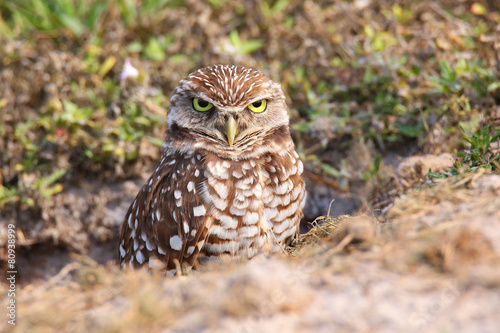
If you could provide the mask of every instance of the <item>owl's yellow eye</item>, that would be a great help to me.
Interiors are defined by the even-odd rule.
[[[252,111],[256,113],[260,113],[265,111],[267,106],[267,100],[263,99],[255,102],[247,106]]]
[[[213,108],[213,104],[206,101],[202,99],[197,98],[193,98],[193,107],[196,111],[203,112],[209,111],[209,110]]]

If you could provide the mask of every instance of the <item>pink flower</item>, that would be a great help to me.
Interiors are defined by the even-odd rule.
[[[120,76],[120,80],[123,81],[127,79],[129,77],[133,78],[137,78],[139,76],[139,72],[136,68],[131,65],[129,58],[126,58],[125,61],[122,72],[121,72]]]

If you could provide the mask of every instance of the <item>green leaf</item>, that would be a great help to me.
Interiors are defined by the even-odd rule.
[[[488,91],[491,92],[498,90],[500,87],[500,81],[497,81],[490,83],[487,88]]]
[[[148,136],[147,135],[146,140],[158,147],[161,147],[163,144],[163,140],[155,137]]]
[[[422,134],[423,130],[423,125],[420,121],[419,123],[415,125],[411,125],[397,124],[395,126],[399,131],[401,134],[407,137],[413,138],[417,138],[418,137]]]
[[[241,45],[241,41],[239,36],[238,31],[234,30],[232,30],[229,35],[229,37],[230,41],[233,46],[237,47]]]
[[[258,40],[247,40],[239,49],[239,53],[242,54],[250,54],[262,47],[263,44],[262,41]]]
[[[321,163],[321,167],[324,172],[329,175],[335,178],[339,177],[340,173],[338,170],[328,164],[324,163]]]
[[[83,32],[85,29],[85,27],[77,17],[71,16],[65,13],[58,13],[58,18],[63,25],[71,30],[76,36],[80,36]]]
[[[137,15],[136,4],[134,0],[116,0],[116,3],[120,11],[128,26],[132,26],[132,25],[135,21],[137,17]]]
[[[151,121],[148,118],[141,116],[137,117],[134,120],[135,123],[140,124],[145,126],[149,126],[151,125]]]
[[[289,0],[278,0],[271,9],[274,15],[278,14],[285,10],[286,8],[289,4]]]
[[[87,19],[87,27],[92,31],[93,31],[97,28],[97,24],[99,20],[107,9],[108,5],[108,2],[97,2],[92,5],[92,6],[88,14]]]
[[[61,178],[67,171],[66,169],[59,169],[61,170],[57,170],[48,176],[39,180],[39,184],[41,187],[45,187],[50,185],[52,184]]]
[[[157,39],[153,37],[151,37],[148,43],[148,44],[144,50],[144,55],[148,58],[157,61],[163,61],[166,57],[165,53],[161,45]]]
[[[308,133],[310,129],[310,124],[306,122],[301,122],[299,123],[293,124],[292,127],[293,130],[304,133]]]
[[[242,41],[237,30],[232,30],[229,35],[229,39],[232,45],[237,49],[237,53],[243,55],[250,54],[262,47],[263,43],[259,40],[254,40]]]
[[[127,47],[127,51],[131,53],[140,52],[143,50],[143,46],[140,42],[136,41],[132,41]]]

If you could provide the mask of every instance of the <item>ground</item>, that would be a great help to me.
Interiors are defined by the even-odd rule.
[[[255,2],[221,1],[182,1],[76,2],[27,0],[0,5],[0,147],[0,267],[9,277],[9,229],[16,235],[16,278],[14,298],[11,283],[1,282],[3,308],[16,299],[16,326],[0,320],[1,331],[260,331],[431,331],[496,332],[500,326],[500,233],[499,78],[500,18],[496,1],[340,1],[324,2],[284,0]],[[191,71],[215,63],[232,63],[257,68],[281,83],[288,98],[293,139],[305,167],[308,195],[300,238],[284,253],[241,262],[214,263],[170,280],[156,271],[123,271],[117,265],[118,232],[127,208],[159,159],[170,95],[179,80]],[[138,71],[127,71],[127,61]]]

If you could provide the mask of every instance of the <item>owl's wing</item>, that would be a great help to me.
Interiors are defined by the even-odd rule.
[[[189,154],[177,152],[163,155],[160,165],[140,191],[129,209],[122,227],[120,238],[120,261],[123,266],[130,265],[133,269],[149,262],[150,258],[157,258],[163,262],[169,273],[173,273],[175,269],[183,266],[192,267],[206,238],[208,230],[207,226],[210,222],[207,216],[208,206],[203,202],[202,189],[206,178],[201,168],[203,155],[197,153]]]
[[[266,174],[262,199],[265,207],[266,215],[272,225],[272,236],[273,244],[272,251],[279,251],[284,245],[288,244],[299,231],[299,222],[303,215],[303,209],[306,197],[305,184],[302,178],[303,164],[295,150],[293,144],[285,154],[277,154],[267,155],[264,167]]]

